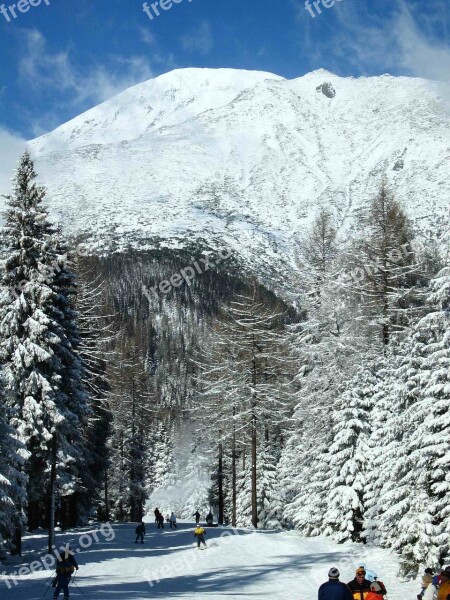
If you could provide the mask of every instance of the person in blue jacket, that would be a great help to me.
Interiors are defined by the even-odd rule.
[[[318,600],[353,600],[353,595],[349,587],[345,584],[339,581],[340,572],[337,568],[333,567],[328,572],[329,581],[321,585],[318,592]]]

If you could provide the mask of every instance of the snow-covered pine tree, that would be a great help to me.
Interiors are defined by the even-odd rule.
[[[293,353],[297,360],[297,375],[294,382],[297,387],[292,436],[288,441],[281,460],[281,481],[286,493],[285,517],[305,534],[313,535],[321,531],[326,507],[324,503],[327,493],[323,486],[329,474],[326,461],[331,440],[330,420],[323,415],[331,415],[336,397],[341,393],[340,387],[343,381],[350,379],[355,368],[355,363],[365,351],[363,340],[355,324],[358,308],[347,293],[337,282],[342,269],[335,228],[330,212],[322,210],[318,215],[310,231],[301,244],[298,252],[297,269],[298,305],[304,319],[289,328],[289,339]]]
[[[172,426],[166,424],[162,419],[154,423],[155,430],[150,434],[151,442],[149,449],[149,476],[147,482],[147,490],[150,495],[154,490],[164,486],[168,482],[171,471],[174,469],[173,445],[171,432]]]
[[[403,400],[398,393],[398,386],[400,385],[398,369],[402,361],[403,346],[391,343],[384,357],[379,358],[373,365],[375,370],[375,384],[372,391],[371,434],[368,442],[369,448],[369,456],[364,494],[365,514],[365,525],[362,535],[368,542],[389,547],[388,536],[396,536],[394,523],[384,531],[382,527],[382,514],[389,508],[389,504],[383,500],[383,496],[391,490],[398,491],[397,486],[399,473],[389,472],[390,466],[395,462],[399,467],[398,458],[399,452],[402,452],[403,444],[402,438],[404,410]],[[407,464],[405,460],[403,467]]]
[[[201,369],[200,385],[203,381],[203,396],[207,404],[200,404],[200,410],[215,416],[213,423],[214,431],[222,431],[222,440],[231,444],[231,453],[236,455],[236,445],[245,450],[248,461],[241,475],[236,474],[236,486],[237,524],[247,522],[248,505],[252,506],[251,523],[256,528],[260,518],[257,514],[262,505],[258,501],[258,491],[263,492],[258,484],[266,464],[258,455],[266,435],[267,423],[271,423],[271,444],[281,444],[280,431],[286,423],[292,409],[288,395],[292,368],[280,326],[280,315],[265,306],[258,297],[257,285],[253,284],[249,293],[240,295],[228,306],[224,308],[221,320],[212,335],[210,359],[202,359],[205,363]],[[248,488],[248,471],[250,467],[251,484]],[[266,491],[268,495],[276,493],[271,489]],[[239,434],[236,438],[236,429]]]
[[[327,491],[327,506],[324,518],[324,534],[331,535],[339,542],[350,541],[361,541],[361,533],[364,527],[364,493],[366,485],[368,455],[369,453],[368,442],[370,435],[370,424],[371,398],[376,380],[374,374],[371,370],[364,368],[347,384],[347,388],[338,399],[331,415],[333,438],[327,457],[328,475],[325,485]]]
[[[368,331],[372,331],[385,349],[390,341],[392,332],[400,330],[409,324],[412,318],[417,300],[414,287],[418,277],[418,271],[412,246],[413,237],[411,225],[403,209],[390,190],[384,179],[377,194],[359,218],[358,226],[360,233],[353,246],[349,262],[354,273],[350,287],[359,297],[366,311]]]
[[[278,470],[279,459],[275,450],[276,444],[270,442],[270,437],[267,431],[267,439],[264,439],[260,445],[258,456],[258,482],[257,489],[258,511],[258,527],[265,529],[280,529],[284,526],[282,494],[279,484],[279,468]]]
[[[294,431],[284,449],[280,463],[280,484],[285,500],[284,519],[307,536],[319,535],[323,530],[323,521],[327,506],[326,502],[328,491],[325,486],[329,476],[327,458],[332,439],[330,420],[322,415],[320,417],[312,410],[305,412],[302,405],[294,414]]]
[[[138,359],[136,346],[130,346],[127,350],[127,356],[123,357],[114,374],[119,386],[117,392],[111,396],[111,405],[113,414],[112,433],[110,442],[111,465],[108,477],[112,511],[115,518],[121,521],[139,521],[143,515],[145,501],[149,495],[147,486],[151,467],[149,456],[152,446],[151,428],[155,425],[153,407],[155,396],[148,391],[148,376],[143,370],[143,363]]]
[[[239,467],[237,471],[236,492],[236,523],[238,527],[250,527],[253,525],[252,516],[252,497],[251,493],[252,485],[252,469],[250,445],[243,446]]]
[[[226,511],[233,527],[237,525],[237,515],[238,447],[246,443],[246,439],[248,423],[241,413],[241,403],[247,388],[238,345],[229,343],[230,324],[224,317],[212,325],[205,351],[197,354],[196,361],[197,368],[196,381],[197,397],[191,408],[191,413],[197,421],[202,438],[217,458],[213,470],[218,471],[218,454],[220,445],[225,456],[229,456],[229,476],[230,492],[227,498]],[[219,486],[217,485],[217,501],[219,501]]]
[[[58,235],[50,225],[43,203],[45,191],[36,184],[36,175],[30,155],[26,152],[21,159],[15,179],[13,195],[7,197],[6,221],[2,237],[3,249],[7,256],[2,273],[0,305],[0,357],[6,380],[8,398],[11,399],[12,419],[11,423],[30,453],[25,468],[28,479],[28,521],[31,529],[41,524],[42,507],[44,503],[50,514],[49,533],[49,549],[54,542],[55,497],[58,451],[67,463],[71,461],[70,440],[79,439],[80,416],[85,409],[84,396],[80,382],[80,363],[75,350],[77,343],[75,319],[69,300],[65,295],[70,275],[66,268],[61,269],[60,241]]]
[[[450,267],[445,267],[431,282],[431,291],[428,301],[430,312],[420,320],[414,329],[412,355],[420,358],[416,378],[418,389],[418,399],[409,409],[411,428],[403,433],[406,453],[410,458],[410,470],[405,477],[410,490],[406,511],[404,506],[396,513],[401,517],[398,523],[398,535],[393,546],[402,557],[402,573],[414,576],[425,565],[443,565],[450,559],[450,426],[448,418],[450,411]]]
[[[27,454],[26,450],[17,437],[16,431],[9,425],[10,417],[10,409],[5,397],[5,385],[3,377],[0,372],[0,547],[5,540],[10,546],[13,541],[13,537],[16,531],[20,531],[26,523],[25,511],[27,498],[26,491],[26,477],[22,470]]]
[[[76,276],[69,261],[67,248],[57,235],[54,248],[56,255],[53,265],[53,271],[46,280],[56,293],[55,312],[55,321],[59,322],[64,335],[54,353],[59,357],[62,368],[60,387],[64,395],[64,404],[66,412],[64,428],[61,427],[57,450],[57,484],[60,498],[61,524],[63,528],[76,526],[80,517],[80,497],[86,493],[82,480],[86,472],[90,450],[86,442],[85,434],[91,412],[86,388],[84,384],[85,376],[84,363],[79,353],[81,340],[78,323],[79,315],[75,308],[76,299],[78,291]],[[91,509],[93,499],[92,495],[87,510]]]
[[[93,505],[97,508],[97,513],[99,520],[109,521],[109,485],[107,473],[110,463],[108,440],[111,434],[112,415],[109,400],[111,390],[108,371],[108,366],[114,363],[115,355],[109,346],[113,337],[112,319],[107,310],[106,285],[79,256],[74,256],[75,268],[77,275],[77,289],[76,306],[79,316],[78,322],[80,339],[79,354],[83,364],[83,383],[90,396],[90,413],[85,433],[86,447],[85,467],[81,474],[81,488],[78,493],[78,508],[80,517],[86,518]]]

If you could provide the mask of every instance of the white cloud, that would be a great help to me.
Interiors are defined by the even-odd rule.
[[[0,127],[0,195],[11,193],[11,180],[14,175],[14,169],[16,169],[18,165],[18,161],[26,146],[26,141],[12,132]],[[4,206],[4,199],[0,197],[0,206],[2,210]]]
[[[138,29],[140,33],[141,41],[145,44],[153,48],[154,47],[156,46],[156,38],[154,34],[150,32],[148,28],[143,27],[139,27]]]
[[[128,57],[113,55],[108,57],[108,64],[99,64],[94,61],[84,66],[75,65],[71,58],[70,48],[53,54],[48,48],[46,40],[39,30],[23,30],[24,50],[18,64],[19,76],[24,85],[43,98],[57,94],[57,103],[52,102],[52,107],[33,125],[33,134],[39,135],[57,126],[62,121],[58,109],[68,109],[76,114],[110,98],[129,87],[153,77],[154,73],[147,57],[138,55]]]
[[[203,21],[199,26],[199,27],[187,34],[181,37],[181,43],[184,50],[188,52],[196,52],[203,55],[209,54],[213,47],[213,38],[211,30],[211,24],[207,21]]]
[[[319,53],[322,62],[332,70],[340,73],[343,64],[350,66],[355,74],[378,73],[395,73],[446,81],[450,81],[450,48],[442,42],[442,23],[447,13],[447,8],[442,0],[428,0],[425,13],[423,2],[416,3],[411,0],[407,4],[402,0],[394,0],[393,7],[389,13],[375,13],[372,7],[364,3],[358,4],[358,9],[352,4],[343,2],[333,8],[333,13],[339,21],[339,28],[330,37],[327,44],[315,44],[315,51]],[[319,18],[327,19],[326,13]],[[441,25],[441,35],[438,34]]]
[[[448,45],[437,41],[419,29],[418,25],[413,16],[406,6],[404,2],[401,1],[398,14],[394,22],[394,29],[393,34],[396,38],[399,50],[398,60],[401,66],[407,71],[414,75],[420,76],[425,78],[450,81],[450,49]],[[429,3],[429,9],[434,8]],[[427,16],[425,20],[433,18]]]
[[[37,30],[26,30],[25,35],[25,52],[19,61],[19,75],[21,79],[38,91],[49,91],[56,90],[71,93],[71,101],[74,105],[83,103],[87,101],[101,102],[118,93],[128,87],[152,77],[153,73],[147,58],[142,56],[123,57],[114,55],[110,57],[110,66],[106,66],[92,63],[88,66],[81,68],[72,64],[70,56],[70,49],[57,53],[52,54],[48,49],[45,37]]]

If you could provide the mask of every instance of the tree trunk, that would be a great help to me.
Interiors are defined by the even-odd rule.
[[[252,393],[251,430],[251,456],[252,462],[251,471],[252,487],[251,494],[252,516],[252,524],[256,529],[258,525],[257,496],[257,413],[257,402],[256,393],[254,390]],[[253,390],[257,389],[256,388],[258,378],[257,371],[257,363],[256,354],[258,350],[254,335],[253,334],[252,350],[253,354],[252,359],[252,378]]]
[[[38,528],[42,525],[41,520],[41,507],[39,502],[35,501],[31,501],[28,503],[27,512],[28,530],[33,531]]]
[[[14,547],[11,552],[11,555],[22,556],[22,525],[21,527],[20,525],[15,528],[13,536],[13,543]]]
[[[257,443],[256,420],[256,416],[254,413],[252,416],[251,452],[252,466],[252,471],[251,475],[252,483],[251,497],[252,513],[252,524],[256,529],[258,525],[257,506]]]
[[[57,446],[56,435],[54,435],[52,441],[51,462],[50,485],[50,510],[49,521],[48,544],[48,553],[52,554],[55,543],[55,505],[56,483],[56,470],[57,450]]]
[[[237,500],[237,485],[236,462],[236,435],[235,424],[233,423],[232,448],[232,523],[232,527],[236,527]],[[233,408],[233,417],[235,414],[235,408]]]
[[[105,474],[104,493],[105,511],[104,518],[107,523],[110,519],[109,510],[109,486],[108,473],[108,469],[105,469]]]
[[[219,525],[223,525],[224,517],[224,507],[223,484],[223,446],[221,441],[219,444],[219,471],[218,475],[219,493],[219,510],[218,521]]]

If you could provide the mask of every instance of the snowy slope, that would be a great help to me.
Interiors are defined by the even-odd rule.
[[[318,586],[327,579],[328,568],[338,565],[344,582],[354,578],[355,568],[362,562],[375,571],[386,585],[389,598],[397,600],[412,600],[420,590],[419,582],[401,583],[396,576],[397,562],[387,551],[354,544],[337,544],[326,538],[301,538],[297,532],[251,532],[244,530],[209,529],[207,536],[209,546],[206,551],[199,551],[193,547],[193,523],[181,525],[178,531],[156,530],[154,524],[149,526],[144,546],[133,544],[135,524],[114,525],[115,539],[107,542],[102,536],[90,547],[76,554],[80,569],[75,579],[77,587],[71,587],[71,597],[104,600],[109,597],[118,600],[143,600],[149,598],[166,598],[230,600],[316,600]],[[18,578],[18,586],[8,591],[4,583],[4,576],[0,576],[1,600],[37,600],[43,596],[46,590],[44,583],[51,573],[43,571]],[[35,535],[25,540],[26,562],[41,555],[36,551],[45,547],[44,536]],[[57,547],[61,546],[70,538],[73,551],[81,546],[77,541],[79,533],[58,536]],[[19,565],[8,567],[7,572],[17,569]],[[34,557],[29,551],[35,547]]]
[[[87,233],[94,239],[141,247],[151,246],[155,238],[174,248],[191,240],[203,240],[214,245],[225,241],[248,262],[264,270],[280,268],[283,273],[291,261],[293,243],[313,217],[319,206],[332,207],[344,233],[351,227],[352,217],[364,201],[372,196],[384,172],[421,231],[431,228],[442,231],[448,222],[448,200],[450,189],[450,129],[448,104],[449,84],[401,77],[342,78],[321,70],[291,81],[271,74],[224,69],[188,69],[174,71],[132,88],[31,143],[38,170],[49,191],[48,197],[52,213],[71,234]]]

